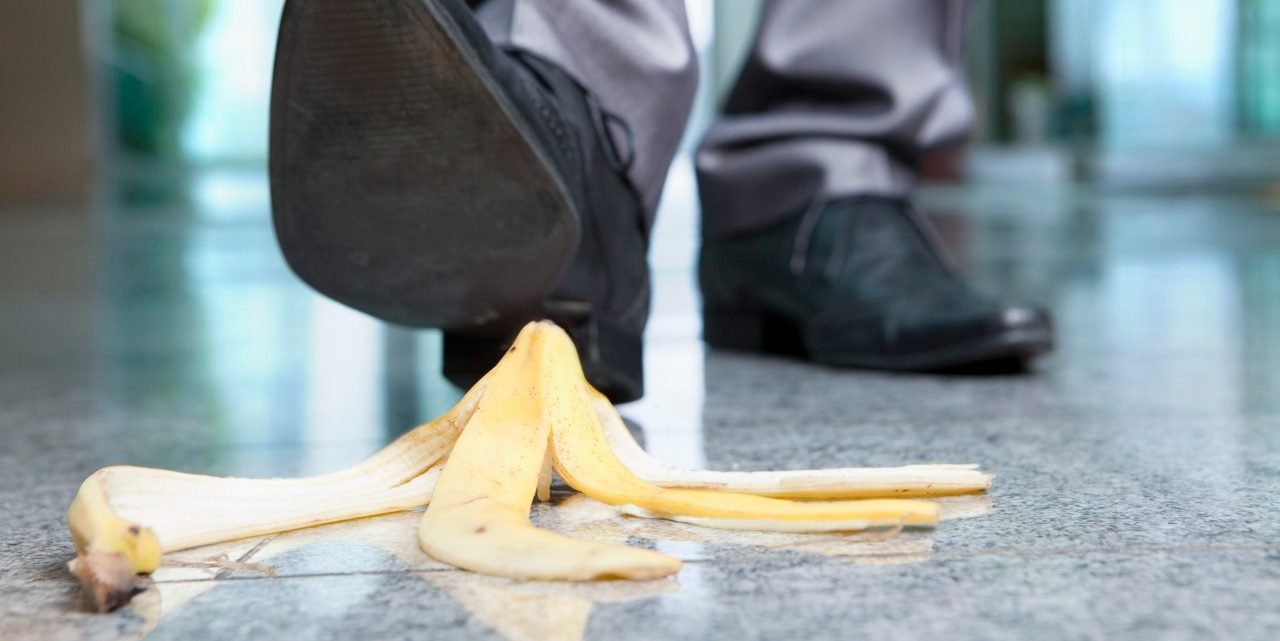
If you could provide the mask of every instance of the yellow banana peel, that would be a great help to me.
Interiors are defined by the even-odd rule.
[[[420,507],[429,501],[441,463],[472,414],[488,381],[484,378],[446,414],[412,430],[361,463],[341,471],[317,477],[290,479],[256,479],[216,477],[129,466],[111,466],[97,471],[82,484],[66,515],[77,554],[69,567],[92,594],[100,610],[109,610],[129,601],[138,587],[135,575],[148,575],[158,568],[162,554],[209,544]]]
[[[715,490],[789,499],[840,499],[944,497],[979,493],[989,489],[994,475],[979,470],[977,465],[910,465],[895,467],[739,472],[728,472],[677,468],[652,458],[637,443],[617,411],[603,394],[589,387],[591,401],[610,447],[621,462],[642,480],[660,487]]]
[[[758,529],[769,529],[784,521],[792,531],[802,530],[801,523],[837,523],[845,525],[833,529],[864,529],[869,526],[892,525],[931,525],[938,521],[938,505],[931,502],[889,499],[854,501],[830,501],[798,502],[724,491],[662,488],[642,480],[622,463],[610,446],[596,412],[590,403],[589,388],[585,383],[573,346],[567,335],[550,325],[545,331],[553,336],[551,342],[563,356],[553,361],[563,370],[550,372],[553,382],[546,391],[553,401],[555,414],[551,421],[551,434],[556,472],[574,489],[603,502],[620,506],[633,506],[653,515],[708,519],[710,525],[722,519],[752,521]]]
[[[488,390],[456,444],[441,475],[419,529],[419,543],[424,551],[441,561],[473,571],[514,578],[533,579],[584,580],[607,577],[651,580],[678,572],[681,561],[652,551],[618,545],[581,541],[537,529],[528,522],[532,501],[540,484],[558,400],[551,392],[566,357],[557,339],[569,340],[557,327],[536,325],[525,328],[492,376]]]
[[[649,550],[572,539],[535,528],[528,519],[532,500],[549,500],[552,469],[573,488],[633,516],[673,519],[716,528],[803,532],[854,531],[878,526],[933,525],[939,517],[936,502],[870,497],[933,496],[979,492],[988,488],[992,477],[969,466],[923,466],[783,472],[716,472],[671,468],[647,456],[633,440],[611,404],[585,381],[573,343],[556,325],[543,321],[528,324],[503,359],[446,414],[413,430],[358,465],[331,474],[301,479],[222,478],[127,466],[107,467],[88,477],[66,515],[78,556],[69,565],[104,612],[127,602],[138,587],[138,576],[154,572],[166,552],[428,505],[419,526],[419,547],[435,558],[472,571],[523,579],[589,580],[598,578],[653,579],[678,572],[681,561]]]

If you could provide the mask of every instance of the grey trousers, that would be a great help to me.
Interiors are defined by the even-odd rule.
[[[720,119],[709,130],[696,155],[705,236],[722,237],[761,228],[797,214],[815,200],[863,194],[904,195],[913,185],[920,156],[927,150],[961,140],[970,129],[974,113],[961,76],[960,62],[963,25],[974,0],[766,0],[754,42]],[[699,75],[682,0],[487,0],[477,11],[490,34],[500,42],[532,51],[559,63],[597,95],[603,105],[628,121],[635,158],[630,177],[652,213],[687,119]]]

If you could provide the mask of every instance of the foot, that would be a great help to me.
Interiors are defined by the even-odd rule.
[[[1049,315],[1040,309],[993,300],[974,291],[942,259],[923,222],[904,201],[873,198],[852,198],[835,201],[769,229],[726,240],[704,240],[700,263],[700,281],[703,295],[705,339],[714,347],[792,354],[829,365],[908,371],[933,371],[1025,363],[1052,348],[1053,334]]]
[[[535,318],[551,318],[564,326],[577,342],[589,380],[618,403],[642,394],[640,339],[648,309],[647,241],[639,199],[625,178],[625,163],[606,126],[611,119],[580,85],[552,64],[531,55],[494,47],[463,0],[288,0],[280,30],[272,104],[270,171],[276,232],[287,262],[304,281],[333,299],[392,323],[445,329],[445,374],[466,389],[496,362],[520,326]]]

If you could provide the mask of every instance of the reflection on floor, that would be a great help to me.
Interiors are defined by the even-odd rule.
[[[1280,632],[1280,384],[1280,204],[1257,194],[1111,194],[1055,189],[934,188],[921,197],[962,266],[986,288],[1048,303],[1059,321],[1060,349],[1030,376],[938,377],[839,371],[781,360],[704,349],[690,267],[696,244],[687,177],[675,177],[652,255],[657,286],[647,349],[648,397],[622,409],[655,455],[674,464],[745,469],[973,461],[999,474],[990,496],[947,502],[950,519],[935,530],[908,531],[895,538],[710,533],[695,526],[622,519],[595,502],[561,492],[556,510],[534,509],[539,525],[571,534],[653,547],[688,561],[676,581],[582,585],[517,583],[456,572],[423,556],[413,543],[414,512],[177,554],[131,607],[107,616],[87,615],[63,564],[72,554],[62,515],[79,481],[102,464],[129,463],[247,476],[312,474],[355,462],[407,428],[448,408],[459,395],[439,374],[439,335],[386,327],[312,294],[289,274],[273,244],[260,176],[197,176],[185,201],[139,193],[108,199],[91,213],[29,209],[0,214],[0,502],[7,516],[0,552],[0,638],[414,638],[527,639],[888,638],[1278,638]]]

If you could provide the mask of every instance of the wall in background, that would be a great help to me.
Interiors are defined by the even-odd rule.
[[[0,0],[0,203],[66,203],[82,201],[90,192],[94,153],[89,84],[83,49],[79,3],[68,0],[37,2],[27,0]]]
[[[723,102],[730,92],[752,43],[757,29],[763,0],[723,0],[715,5],[715,13],[714,46],[711,64],[704,66],[703,72],[706,80],[713,84],[718,102]]]

